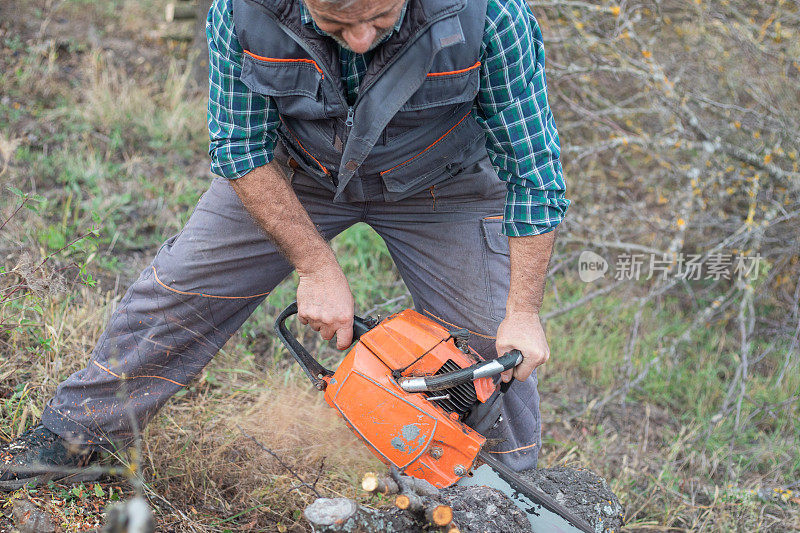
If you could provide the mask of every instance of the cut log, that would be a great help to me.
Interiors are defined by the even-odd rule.
[[[388,476],[380,476],[371,472],[367,472],[362,479],[362,489],[368,492],[386,494],[396,494],[399,492],[399,488],[396,482]]]
[[[411,477],[400,473],[398,469],[393,466],[390,470],[391,479],[395,481],[401,493],[415,493],[424,496],[434,496],[438,494],[439,490],[427,481]]]
[[[198,16],[195,6],[190,3],[177,3],[169,2],[165,8],[165,18],[166,22],[172,22],[176,20],[190,20]]]
[[[438,489],[426,480],[418,479],[409,477],[407,487],[412,491],[421,496],[433,497],[439,494],[439,489]]]
[[[304,515],[311,525],[314,532],[319,533],[369,533],[379,531],[389,533],[406,533],[419,530],[419,526],[416,520],[409,514],[399,511],[376,510],[360,506],[351,500],[344,498],[319,498],[305,509]]]
[[[162,39],[166,41],[172,41],[184,43],[189,43],[193,41],[193,36],[189,33],[178,30],[173,30],[162,33],[154,33],[153,36],[156,39]]]
[[[395,505],[400,509],[407,511],[415,512],[423,509],[423,504],[421,498],[416,494],[410,493],[399,494],[395,499]]]
[[[450,525],[453,519],[453,511],[449,506],[443,505],[433,505],[426,508],[425,516],[427,521],[438,526],[446,526]]]

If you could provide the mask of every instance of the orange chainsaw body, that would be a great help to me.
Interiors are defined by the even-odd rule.
[[[360,337],[332,376],[326,376],[325,399],[366,444],[376,457],[388,466],[393,465],[406,474],[425,480],[440,488],[450,486],[470,471],[486,439],[459,420],[463,415],[448,402],[436,401],[436,397],[448,391],[416,393],[407,392],[400,388],[392,371],[400,369],[402,377],[434,375],[443,369],[465,368],[481,360],[471,349],[467,354],[456,346],[446,328],[412,310],[405,310],[385,319]],[[490,378],[482,378],[468,384],[466,389],[450,392],[468,400],[485,402],[496,389]]]

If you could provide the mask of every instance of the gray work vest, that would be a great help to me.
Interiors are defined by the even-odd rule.
[[[377,184],[381,183],[385,200],[397,201],[442,181],[486,155],[485,132],[470,113],[479,87],[481,48],[488,0],[410,0],[400,29],[376,48],[353,105],[349,106],[343,92],[337,43],[301,22],[298,0],[233,0],[234,29],[244,52],[241,79],[252,91],[273,98],[282,119],[278,134],[290,155],[302,169],[335,194],[335,201],[364,201]]]

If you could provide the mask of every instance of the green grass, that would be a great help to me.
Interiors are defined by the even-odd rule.
[[[736,529],[737,520],[754,527],[767,504],[744,490],[769,485],[779,487],[800,477],[797,444],[800,440],[800,429],[795,422],[800,412],[795,396],[800,388],[800,378],[795,372],[778,386],[773,369],[781,361],[788,346],[777,346],[773,357],[768,356],[752,369],[746,385],[748,396],[742,407],[741,419],[750,421],[736,428],[732,411],[718,416],[739,359],[736,331],[726,331],[713,323],[695,330],[691,337],[679,347],[675,360],[664,359],[652,368],[645,379],[628,396],[629,419],[613,419],[622,413],[614,407],[612,416],[591,414],[572,419],[590,430],[581,439],[546,438],[546,457],[561,461],[565,448],[578,447],[577,456],[594,467],[603,464],[602,455],[634,457],[638,454],[647,457],[640,466],[650,475],[618,469],[615,461],[601,468],[622,490],[630,510],[644,504],[634,521],[643,524],[650,521],[692,527],[688,517],[700,513],[675,497],[685,492],[687,477],[707,487],[704,492],[735,503],[737,514],[722,513],[714,519],[721,530]],[[547,330],[552,356],[540,377],[545,412],[552,405],[560,416],[570,417],[579,401],[548,397],[548,388],[580,379],[589,400],[602,398],[624,385],[625,352],[637,305],[629,298],[609,295],[592,300],[588,305],[548,321]],[[684,331],[686,312],[676,298],[667,298],[645,309],[640,320],[638,344],[631,357],[634,376],[656,354],[665,342]],[[658,448],[640,452],[643,422],[640,406],[657,408],[662,421],[651,426],[651,436],[657,436]],[[565,276],[555,278],[563,304],[580,296],[581,289],[589,290],[583,283]],[[634,434],[620,433],[612,427],[622,424]],[[763,411],[764,405],[783,406]],[[758,353],[764,342],[752,351]]]

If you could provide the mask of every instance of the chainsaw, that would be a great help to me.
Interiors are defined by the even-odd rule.
[[[593,532],[594,528],[545,493],[537,489],[484,449],[487,443],[485,435],[500,419],[500,399],[511,383],[496,384],[500,372],[511,369],[522,361],[522,353],[513,350],[493,360],[484,360],[469,345],[469,330],[450,330],[409,308],[380,320],[354,316],[354,343],[335,371],[325,368],[312,356],[286,327],[286,320],[297,313],[297,304],[293,303],[278,316],[275,325],[277,335],[317,389],[324,392],[325,400],[380,461],[406,475],[427,481],[436,487],[483,485],[498,489],[511,499],[527,515],[533,532]]]

